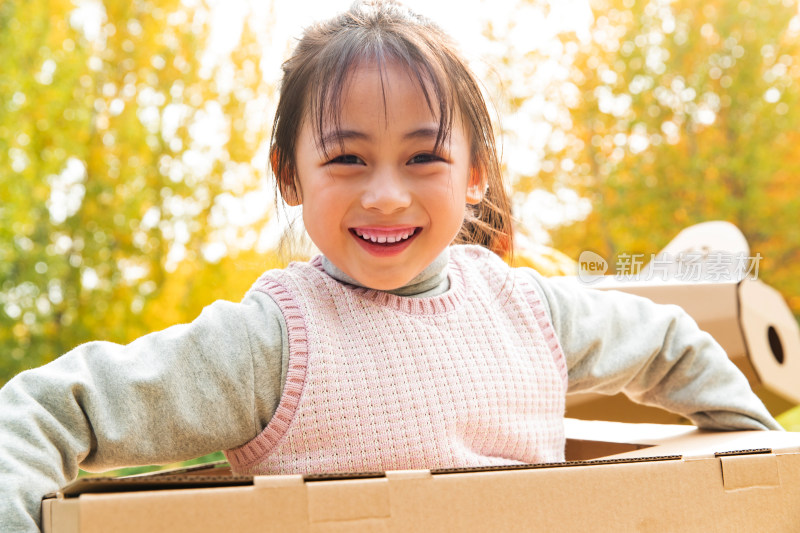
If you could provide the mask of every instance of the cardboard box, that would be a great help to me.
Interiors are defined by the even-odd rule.
[[[800,532],[800,434],[779,432],[707,432],[687,426],[666,426],[566,420],[568,463],[445,471],[416,470],[343,476],[232,476],[225,468],[195,469],[189,471],[111,479],[96,478],[79,481],[42,502],[45,533],[141,532],[345,532],[626,531],[743,531]]]

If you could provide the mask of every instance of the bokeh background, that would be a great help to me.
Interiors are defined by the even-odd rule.
[[[279,246],[293,212],[277,205],[267,166],[267,149],[282,63],[306,24],[347,8],[350,0],[0,0],[0,385],[24,369],[44,364],[82,342],[98,339],[124,343],[153,330],[192,320],[204,306],[217,298],[238,300],[261,272],[287,262]],[[613,265],[618,254],[656,253],[685,226],[709,220],[728,220],[743,230],[753,252],[763,255],[758,276],[783,294],[795,314],[800,317],[800,104],[800,18],[797,0],[466,0],[458,3],[408,0],[407,4],[441,24],[459,43],[491,100],[521,241],[535,256],[546,245],[576,259],[582,250],[595,250]],[[800,430],[800,411],[776,414],[787,428]]]

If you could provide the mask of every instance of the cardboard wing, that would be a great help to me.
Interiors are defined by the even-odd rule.
[[[776,290],[758,280],[758,263],[752,258],[745,238],[734,225],[724,222],[710,222],[686,228],[639,272],[631,276],[600,276],[571,278],[577,283],[601,290],[619,290],[648,298],[658,303],[679,305],[706,331],[718,341],[756,389],[762,387],[792,404],[800,404],[800,329],[788,305]],[[597,400],[597,395],[578,395],[568,398],[568,407]],[[614,410],[627,409],[629,404],[617,402]]]
[[[710,333],[726,351],[731,359],[749,379],[751,385],[760,384],[775,393],[796,404],[800,402],[800,329],[785,301],[777,291],[759,280],[746,279],[736,282],[701,283],[659,282],[624,282],[611,280],[596,287],[605,290],[619,290],[648,298],[658,303],[679,305],[697,322],[700,328]]]

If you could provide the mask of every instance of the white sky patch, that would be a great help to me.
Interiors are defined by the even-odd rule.
[[[126,283],[133,284],[144,278],[149,274],[149,270],[146,266],[127,259],[122,259],[119,261],[119,265]]]
[[[534,240],[544,243],[550,242],[547,231],[561,224],[584,219],[591,210],[591,203],[586,199],[580,198],[575,191],[565,188],[560,188],[555,194],[542,190],[536,190],[527,195],[517,194],[513,200],[516,209],[517,215],[526,231]]]
[[[643,133],[635,133],[630,136],[628,140],[628,144],[632,153],[636,154],[642,152],[648,148],[650,144],[649,139],[647,135]]]
[[[767,102],[771,103],[775,103],[780,100],[781,94],[779,90],[774,87],[770,87],[765,93],[764,98]]]
[[[30,160],[26,151],[20,148],[16,147],[11,147],[8,152],[11,162],[11,167],[14,172],[21,173],[29,166]]]
[[[53,76],[56,70],[56,63],[53,59],[48,59],[44,61],[40,70],[35,76],[36,80],[40,83],[44,85],[50,85],[53,80]]]
[[[227,246],[221,242],[213,242],[203,246],[203,247],[201,252],[205,260],[210,263],[217,263],[223,258],[224,258],[228,251]]]
[[[95,42],[103,36],[101,29],[103,24],[106,20],[106,12],[104,6],[100,0],[72,0],[76,7],[72,12],[70,16],[70,24],[75,28],[81,31],[89,42]]]
[[[197,112],[192,123],[189,127],[189,134],[193,141],[193,147],[200,149],[210,149],[223,146],[228,142],[228,121],[231,119],[225,115],[219,103],[215,101],[208,101],[203,108]]]
[[[82,161],[71,156],[67,161],[64,169],[59,175],[51,175],[48,179],[50,186],[50,196],[46,203],[53,223],[58,224],[62,223],[68,218],[76,213],[80,207],[85,194],[85,188],[84,183],[87,176],[86,166]]]
[[[84,267],[81,272],[81,284],[84,289],[92,290],[98,287],[100,281],[96,271],[90,267]]]
[[[703,125],[707,126],[713,124],[716,118],[716,114],[713,109],[704,104],[700,104],[697,109],[696,118],[697,122]]]

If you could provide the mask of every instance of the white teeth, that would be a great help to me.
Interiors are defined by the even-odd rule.
[[[365,240],[375,243],[381,243],[379,244],[388,243],[395,243],[403,241],[407,239],[415,233],[415,230],[401,234],[393,236],[389,236],[381,235],[382,236],[369,235],[357,229],[353,231],[357,234],[356,235]]]

